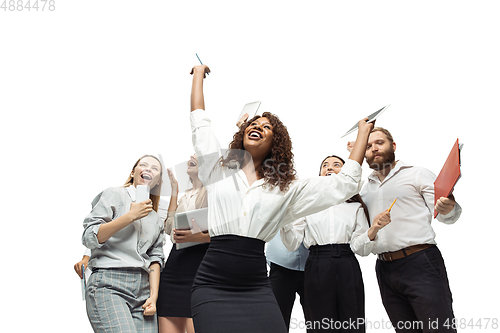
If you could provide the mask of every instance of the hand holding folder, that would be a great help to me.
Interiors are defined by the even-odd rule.
[[[448,197],[442,197],[438,199],[436,204],[435,207],[435,213],[437,217],[436,211],[439,214],[447,215],[454,207],[456,203],[453,195],[452,194]]]
[[[461,176],[461,172],[460,168],[461,164],[460,155],[461,149],[463,145],[459,143],[459,140],[457,139],[442,169],[434,183],[434,196],[435,194],[434,202],[435,206],[434,217],[435,219],[439,213],[445,214],[453,209],[455,202],[454,197],[451,195],[456,184]]]

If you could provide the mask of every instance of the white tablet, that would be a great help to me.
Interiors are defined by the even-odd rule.
[[[190,230],[193,226],[191,220],[193,219],[200,229],[205,232],[208,231],[208,207],[203,208],[185,212],[175,214],[174,221],[175,229],[184,230]],[[188,242],[186,243],[176,243],[176,248],[180,249],[196,245],[201,243],[195,242]]]
[[[261,103],[260,101],[256,101],[256,102],[249,103],[245,104],[245,105],[236,122],[238,122],[245,113],[249,114],[247,120],[250,120],[252,118],[256,115]]]
[[[376,120],[390,105],[391,104],[387,105],[377,111],[373,113],[368,116],[368,121],[366,122],[372,122]],[[356,123],[352,128],[343,135],[342,134],[342,138],[353,132],[358,129],[358,123]]]

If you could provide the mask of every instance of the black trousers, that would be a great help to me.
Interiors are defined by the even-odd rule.
[[[453,322],[452,296],[442,255],[438,248],[435,246],[415,253],[404,258],[388,262],[377,260],[376,270],[382,301],[396,332],[456,332],[451,326]]]
[[[292,311],[297,293],[299,294],[302,307],[304,310],[304,271],[292,270],[281,266],[271,262],[270,269],[269,278],[273,292],[275,296],[286,324],[287,329],[289,330]]]
[[[319,246],[311,246],[305,269],[305,283],[304,287],[306,326],[308,332],[365,332],[365,306],[364,287],[360,266],[354,254],[351,250],[349,244],[330,244]]]

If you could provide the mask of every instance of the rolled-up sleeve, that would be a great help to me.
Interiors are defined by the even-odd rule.
[[[211,128],[211,121],[206,111],[198,109],[191,112],[190,118],[192,133],[192,140],[194,149],[197,155],[198,163],[198,175],[205,187],[209,186],[211,184],[210,179],[210,174],[222,155],[221,147],[216,137]]]
[[[295,221],[282,227],[280,233],[281,239],[286,248],[290,251],[294,251],[298,249],[304,240],[305,234],[305,229],[307,225],[304,217],[300,219]]]
[[[362,207],[360,206],[356,213],[356,219],[355,228],[352,235],[350,243],[351,250],[355,253],[361,256],[367,256],[372,252],[375,242],[370,240],[368,236],[368,221],[366,216]]]
[[[114,202],[116,202],[115,197],[115,193],[111,188],[105,190],[95,197],[92,203],[92,210],[88,216],[84,219],[83,223],[84,231],[82,237],[82,244],[89,249],[93,249],[102,247],[104,243],[100,244],[97,238],[97,234],[100,226],[104,223],[110,222],[114,219],[116,208]]]
[[[453,209],[447,214],[446,215],[440,214],[437,215],[437,220],[440,222],[447,224],[452,224],[456,222],[459,218],[462,212],[462,209],[458,202],[455,202],[455,205]]]

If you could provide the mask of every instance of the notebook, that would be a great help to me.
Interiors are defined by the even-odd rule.
[[[461,164],[461,160],[460,155],[463,144],[460,144],[458,139],[457,139],[444,165],[434,183],[434,205],[436,204],[438,199],[442,197],[446,197],[450,196],[453,191],[454,187],[458,181],[461,177],[461,172],[460,168]],[[434,214],[434,218],[436,218],[438,214],[435,210]]]

